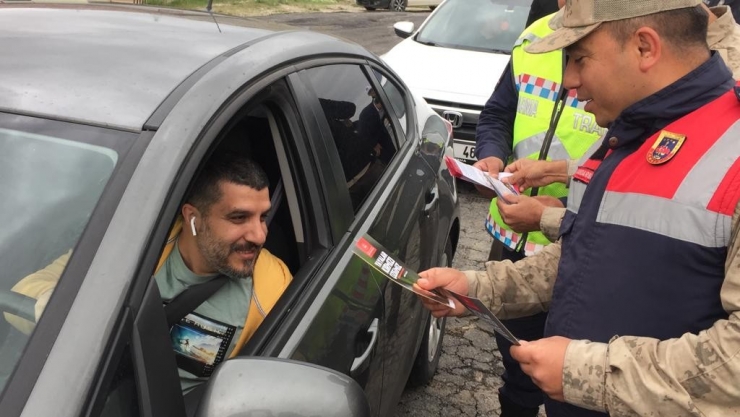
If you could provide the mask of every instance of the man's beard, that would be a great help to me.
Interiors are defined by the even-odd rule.
[[[196,240],[197,247],[209,266],[220,273],[229,277],[242,279],[251,277],[253,273],[253,269],[260,251],[260,246],[254,244],[250,242],[236,243],[228,243],[221,241],[211,234],[210,230],[204,221],[202,230],[198,230],[198,237]],[[255,252],[254,258],[249,260],[244,260],[241,268],[235,268],[229,264],[229,255],[238,251],[251,251]]]

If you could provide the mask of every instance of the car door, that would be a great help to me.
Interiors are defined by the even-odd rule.
[[[414,119],[409,115],[405,115],[403,128],[391,106],[381,84],[370,75],[369,68],[358,64],[327,64],[305,69],[294,76],[295,87],[305,89],[305,106],[312,109],[312,117],[317,123],[323,145],[330,153],[330,162],[319,167],[327,188],[328,199],[345,203],[328,207],[332,219],[350,218],[349,227],[335,230],[340,240],[333,250],[341,259],[330,272],[336,276],[331,292],[336,299],[325,304],[301,341],[295,354],[310,360],[318,355],[317,346],[322,345],[327,361],[338,361],[345,365],[349,360],[338,350],[343,345],[356,346],[354,362],[366,359],[368,368],[374,373],[380,370],[391,378],[384,378],[382,389],[375,380],[365,381],[366,375],[349,373],[362,383],[373,402],[375,415],[386,415],[385,410],[396,405],[398,394],[385,386],[402,389],[417,350],[426,316],[415,296],[390,282],[349,253],[355,241],[366,232],[415,270],[427,269],[438,255],[433,245],[422,245],[423,240],[435,234],[434,226],[437,207],[432,196],[435,188],[434,173],[421,156],[414,142],[405,139],[404,128],[415,138]],[[385,143],[376,158],[360,167],[346,168],[375,148],[363,142],[364,131],[371,131]],[[377,176],[364,195],[357,196],[357,169]],[[315,343],[312,338],[325,326],[335,326],[334,344]],[[356,140],[359,145],[348,147],[343,141]],[[367,126],[379,122],[376,130]]]
[[[439,165],[439,152],[428,152],[417,128],[417,119],[410,95],[400,83],[381,67],[375,66],[367,70],[382,93],[381,97],[392,121],[396,136],[404,141],[402,149],[407,152],[408,162],[390,184],[391,192],[387,200],[374,203],[384,205],[369,234],[385,244],[388,249],[397,254],[413,271],[421,271],[440,265],[440,259],[443,252],[447,230],[441,231],[441,191],[437,181],[436,169]],[[382,337],[384,372],[382,415],[391,415],[403,391],[415,361],[423,337],[427,329],[428,312],[422,308],[417,296],[387,281],[384,288],[386,324]]]

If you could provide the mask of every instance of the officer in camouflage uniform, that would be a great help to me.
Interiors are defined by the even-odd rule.
[[[560,207],[545,206],[536,200],[529,200],[524,197],[517,204],[507,205],[499,205],[499,211],[506,222],[515,232],[540,231],[552,242],[557,240],[561,222],[566,210]],[[717,6],[705,9],[710,13],[707,40],[710,49],[718,52],[732,72],[735,79],[740,79],[740,26],[734,20],[729,6]],[[575,173],[578,166],[578,160],[538,161],[527,159],[520,159],[507,166],[505,171],[514,174],[507,179],[523,188],[538,187],[546,186],[555,182],[569,183],[569,179]],[[557,25],[562,16],[558,15],[553,21]],[[596,148],[586,151],[586,156],[590,156]]]
[[[560,29],[527,47],[535,54],[565,47],[569,58],[564,77],[564,87],[578,90],[578,97],[608,132],[599,149],[578,168],[571,182],[567,211],[556,243],[519,262],[487,262],[485,271],[461,272],[444,267],[422,272],[418,285],[428,290],[440,287],[479,298],[502,318],[515,318],[549,310],[544,339],[512,347],[511,354],[549,397],[545,405],[549,416],[659,415],[674,416],[723,416],[740,414],[740,239],[740,90],[719,53],[709,51],[706,41],[708,16],[698,0],[567,0]],[[453,309],[422,300],[435,316],[464,314],[462,305]]]

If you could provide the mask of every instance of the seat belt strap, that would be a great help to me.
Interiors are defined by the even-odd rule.
[[[192,312],[199,306],[219,290],[230,278],[220,274],[219,276],[207,282],[194,285],[186,289],[177,295],[168,303],[164,306],[168,327],[171,327],[179,322],[187,315]]]

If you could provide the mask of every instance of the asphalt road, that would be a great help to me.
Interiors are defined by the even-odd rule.
[[[358,8],[359,12],[309,13],[282,14],[260,17],[260,19],[286,24],[304,29],[314,30],[356,42],[377,55],[381,55],[389,50],[402,39],[394,35],[393,24],[400,21],[411,21],[418,27],[426,18],[429,14],[429,9],[419,9],[415,11],[399,12],[377,11],[368,12]]]
[[[407,388],[393,417],[486,417],[497,416],[501,413],[496,391],[501,384],[503,369],[491,327],[474,318],[448,319],[447,330],[443,342],[443,351],[436,376],[429,385],[419,388]],[[298,14],[289,14],[266,16],[259,18],[338,36],[356,42],[380,56],[402,40],[393,31],[393,23],[400,21],[412,21],[418,27],[430,13],[427,9],[413,12],[362,11],[354,12]],[[462,227],[460,240],[453,264],[457,269],[480,269],[487,259],[492,239],[484,229],[484,221],[489,202],[466,184],[460,184],[461,216]],[[542,410],[540,416],[546,416]]]

